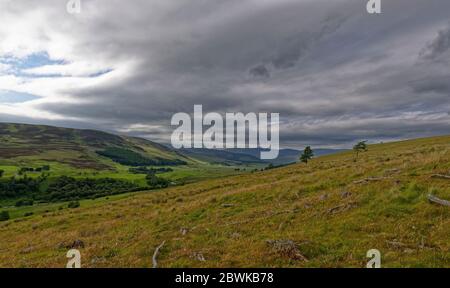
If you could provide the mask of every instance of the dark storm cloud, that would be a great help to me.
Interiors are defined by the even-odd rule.
[[[296,35],[291,36],[284,41],[271,62],[275,68],[282,69],[293,68],[303,56],[304,57],[314,46],[314,45],[324,37],[335,32],[341,25],[345,21],[344,17],[337,15],[333,16],[327,16],[327,18],[318,25],[319,29],[318,31],[309,31],[307,32],[303,31]]]
[[[317,123],[311,123],[311,121],[302,119],[301,124],[291,124],[286,126],[286,131],[282,136],[282,140],[286,145],[295,147],[295,143],[301,143],[304,145],[315,145],[320,146],[324,145],[323,135],[326,134],[328,143],[333,143],[335,148],[350,147],[353,142],[364,140],[368,140],[372,143],[384,141],[406,139],[417,137],[419,135],[423,137],[430,136],[440,135],[448,133],[448,113],[406,113],[402,115],[385,115],[377,117],[371,117],[366,115],[365,117],[342,117],[333,121],[321,121]]]
[[[309,144],[320,146],[347,146],[358,140],[382,141],[450,133],[449,117],[450,73],[449,61],[450,49],[450,0],[400,0],[382,1],[383,15],[368,15],[365,10],[365,1],[355,0],[327,1],[323,0],[193,1],[111,1],[107,6],[98,1],[88,1],[84,7],[84,17],[77,18],[77,25],[70,25],[70,15],[54,16],[55,28],[71,35],[77,58],[103,59],[119,76],[98,84],[67,88],[65,92],[75,101],[41,101],[33,106],[38,109],[73,118],[97,127],[165,141],[170,137],[170,117],[177,112],[192,112],[194,104],[203,104],[205,112],[280,112],[282,121],[281,132],[282,145],[293,147]]]
[[[427,59],[435,59],[444,54],[447,54],[447,56],[450,56],[450,25],[444,29],[439,31],[437,37],[429,44],[427,46],[421,53],[422,56]]]
[[[447,74],[449,75],[443,76],[437,76],[433,78],[427,78],[423,80],[412,83],[411,84],[414,89],[415,92],[420,93],[432,93],[443,94],[447,100],[450,96],[450,73]]]
[[[261,65],[257,65],[257,66],[250,69],[249,74],[254,77],[259,78],[257,77],[266,78],[270,78],[270,73],[266,66],[262,64]]]

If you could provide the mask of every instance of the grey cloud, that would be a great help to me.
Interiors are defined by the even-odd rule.
[[[449,73],[445,76],[437,76],[432,78],[428,78],[418,81],[411,83],[411,85],[414,89],[415,92],[420,93],[433,93],[444,94],[445,98],[449,97],[450,93],[450,73]]]
[[[298,33],[298,35],[291,36],[282,43],[281,47],[271,61],[274,67],[280,69],[285,69],[293,67],[316,45],[318,41],[330,34],[335,33],[345,21],[346,18],[338,15],[329,15],[318,25],[319,31],[308,31],[308,30]]]
[[[108,5],[100,5],[98,1],[87,1],[83,9],[85,16],[77,18],[75,26],[70,15],[56,13],[53,6],[44,1],[53,20],[52,28],[72,36],[74,50],[80,58],[94,55],[113,64],[132,59],[138,64],[123,77],[93,86],[72,89],[64,91],[75,99],[88,102],[43,102],[36,104],[36,108],[61,115],[80,118],[87,126],[160,140],[170,137],[170,117],[177,112],[192,112],[193,104],[203,104],[205,112],[279,112],[283,122],[281,133],[282,145],[293,147],[309,144],[324,146],[345,146],[357,140],[383,141],[450,133],[449,81],[450,70],[447,64],[435,59],[444,59],[449,51],[449,34],[450,2],[446,0],[399,0],[383,1],[383,15],[370,15],[365,12],[365,4],[358,0],[318,1],[157,1],[142,1],[133,2],[113,1]],[[44,9],[37,6],[28,6],[15,8],[17,15],[24,9]],[[149,125],[148,130],[132,124]],[[83,122],[66,124],[83,126]]]
[[[421,51],[421,55],[420,56],[426,59],[435,59],[444,54],[445,54],[450,57],[450,25],[447,27],[439,31],[438,34],[434,40],[430,43]]]
[[[259,78],[270,78],[270,73],[266,66],[263,64],[259,65],[258,65],[250,69],[249,74],[254,77]]]

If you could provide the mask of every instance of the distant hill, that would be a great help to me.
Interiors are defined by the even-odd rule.
[[[164,145],[140,138],[121,136],[100,131],[54,127],[53,126],[5,123],[0,123],[0,165],[15,165],[19,166],[41,164],[41,162],[53,162],[70,166],[77,169],[114,170],[118,165],[135,166],[173,166],[203,162],[226,165],[257,164],[263,164],[272,163],[278,165],[297,162],[301,152],[293,149],[281,149],[277,159],[269,160],[260,160],[260,152],[264,149],[226,149],[222,150],[206,149],[186,149],[176,150]],[[316,149],[314,155],[319,156],[343,151],[330,149]]]
[[[218,163],[228,163],[232,164],[243,163],[249,163],[266,164],[271,163],[275,165],[280,165],[298,162],[301,151],[293,149],[280,149],[277,159],[263,160],[260,159],[260,153],[265,150],[260,148],[241,149],[235,148],[237,149],[224,149],[220,150],[216,149],[181,149],[182,153],[189,156],[209,162]],[[323,156],[346,151],[345,149],[314,149],[315,156]]]
[[[262,160],[262,162],[268,163],[272,163],[276,165],[280,165],[285,164],[298,162],[300,154],[303,152],[298,150],[292,149],[280,149],[278,157],[276,159],[268,160]],[[232,152],[240,153],[253,156],[259,159],[261,151],[265,150],[260,148],[253,149],[232,149],[226,150]],[[328,155],[346,151],[345,149],[313,149],[314,153],[316,157]]]
[[[201,148],[193,148],[191,149],[182,149],[180,150],[183,154],[203,161],[212,163],[233,164],[247,164],[254,163],[261,164],[266,162],[260,160],[257,156],[249,153],[245,153],[241,151],[234,151],[237,149],[226,149],[222,150]]]
[[[194,160],[162,145],[143,139],[115,135],[100,131],[64,128],[40,125],[0,123],[0,165],[32,165],[44,162],[53,162],[81,169],[90,169],[103,170],[114,169],[117,164],[133,166],[150,165],[183,165]]]

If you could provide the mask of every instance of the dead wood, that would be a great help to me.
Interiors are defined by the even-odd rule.
[[[356,203],[352,202],[351,203],[343,204],[336,206],[332,208],[328,209],[328,213],[330,214],[334,214],[342,212],[344,212],[355,207],[356,207]]]
[[[390,177],[371,177],[364,179],[355,181],[352,183],[357,184],[365,184],[371,182],[380,181],[388,179],[390,179]]]
[[[429,194],[428,196],[428,200],[433,203],[439,204],[441,205],[450,207],[450,201],[444,200],[437,197],[433,195]]]
[[[153,262],[153,268],[157,268],[157,257],[161,248],[164,246],[165,242],[164,240],[155,250],[153,256],[152,260]]]
[[[435,178],[446,179],[450,179],[450,175],[436,174],[435,174],[430,177]]]

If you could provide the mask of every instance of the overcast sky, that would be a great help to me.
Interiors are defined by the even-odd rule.
[[[382,0],[382,15],[369,15],[366,11],[366,0],[135,0],[82,0],[81,14],[69,14],[66,10],[66,0],[0,0],[0,122],[36,123],[81,128],[92,128],[129,134],[167,142],[174,127],[169,126],[171,117],[176,112],[193,112],[193,104],[202,104],[204,112],[279,112],[281,117],[280,135],[282,147],[346,147],[358,140],[387,141],[450,133],[450,0]]]

